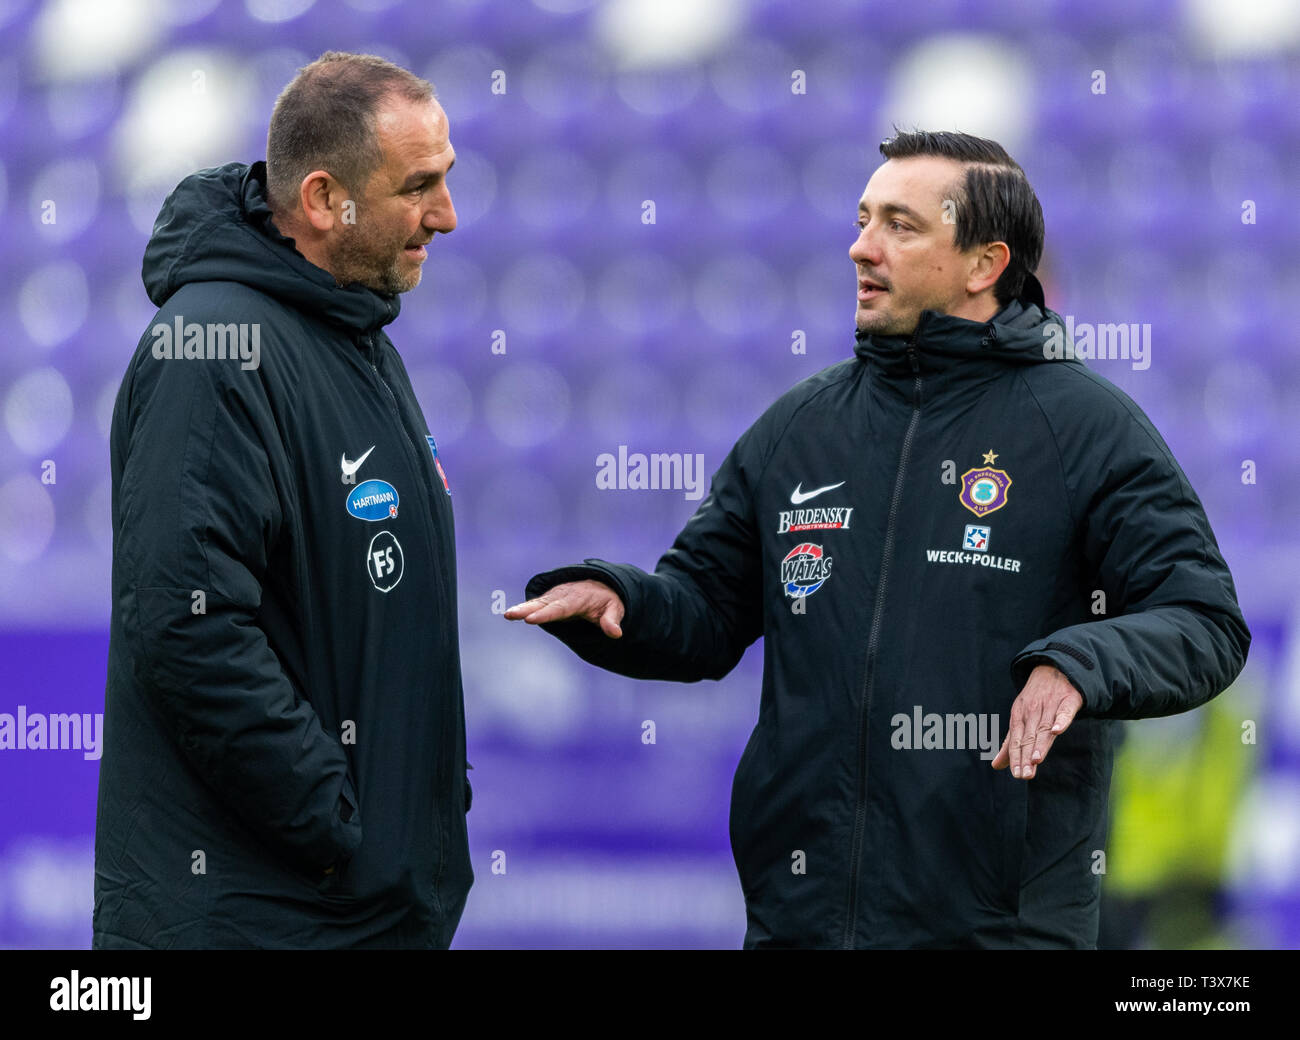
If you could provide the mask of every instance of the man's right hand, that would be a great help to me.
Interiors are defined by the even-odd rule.
[[[599,625],[604,634],[611,638],[620,638],[622,634],[620,623],[626,610],[619,596],[608,586],[594,579],[558,584],[540,596],[510,607],[504,615],[507,620],[523,620],[530,624],[539,624],[580,617]]]

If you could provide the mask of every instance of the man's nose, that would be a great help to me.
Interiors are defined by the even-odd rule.
[[[871,227],[868,223],[861,231],[849,251],[849,256],[856,264],[867,263],[879,264],[880,258],[878,244]]]
[[[457,225],[457,215],[451,198],[450,191],[444,183],[435,197],[429,210],[425,215],[424,224],[429,230],[446,234],[456,229]]]

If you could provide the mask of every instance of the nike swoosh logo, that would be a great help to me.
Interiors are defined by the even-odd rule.
[[[819,495],[827,491],[841,487],[846,481],[842,481],[836,484],[826,486],[804,493],[801,490],[801,481],[796,487],[790,498],[792,504],[798,505]]]
[[[353,462],[348,461],[345,452],[341,458],[341,467],[344,476],[350,477],[354,475],[359,467],[363,464],[368,455],[375,449],[373,445],[366,452]]]

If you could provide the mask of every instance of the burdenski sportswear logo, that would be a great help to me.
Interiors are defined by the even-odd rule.
[[[778,515],[778,534],[816,530],[849,530],[853,507],[831,507],[782,511]]]

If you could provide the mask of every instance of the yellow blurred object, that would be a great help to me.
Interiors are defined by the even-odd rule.
[[[1241,700],[1230,689],[1197,710],[1168,718],[1143,720],[1127,726],[1127,738],[1115,761],[1111,804],[1112,819],[1104,885],[1114,895],[1126,898],[1149,895],[1156,889],[1180,882],[1203,881],[1218,887],[1222,883],[1230,828],[1257,758],[1258,746],[1243,742]]]

